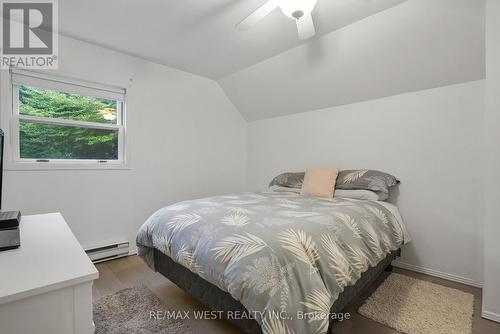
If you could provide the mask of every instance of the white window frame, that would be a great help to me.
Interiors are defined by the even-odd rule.
[[[126,89],[115,86],[106,85],[50,75],[33,71],[17,70],[10,70],[11,103],[10,124],[10,163],[4,153],[7,170],[68,169],[128,169],[126,155]],[[70,126],[97,129],[114,130],[118,131],[118,160],[66,159],[28,159],[20,157],[20,120],[40,124]],[[65,92],[94,97],[111,99],[117,101],[117,124],[110,124],[55,118],[21,115],[19,111],[19,85],[25,85],[31,87]]]

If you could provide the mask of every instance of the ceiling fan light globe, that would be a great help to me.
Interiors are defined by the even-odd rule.
[[[287,16],[291,18],[296,20],[305,15],[310,14],[313,10],[318,0],[279,0],[279,6],[283,13]],[[303,14],[298,17],[296,16],[300,14],[299,13]]]
[[[297,19],[297,20],[304,16],[304,12],[300,10],[299,10],[297,11],[296,11],[292,14],[293,18]]]

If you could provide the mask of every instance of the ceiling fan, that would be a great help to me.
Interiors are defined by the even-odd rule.
[[[304,40],[313,37],[316,33],[312,16],[312,12],[318,0],[269,0],[263,5],[251,14],[236,26],[243,30],[251,28],[277,8],[280,8],[284,15],[296,21],[298,31],[299,39]]]

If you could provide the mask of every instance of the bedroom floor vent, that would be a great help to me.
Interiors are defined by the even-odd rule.
[[[87,255],[89,256],[93,263],[97,263],[114,259],[124,257],[129,255],[129,242],[123,241],[125,242],[121,242],[109,245],[94,248],[86,250]]]

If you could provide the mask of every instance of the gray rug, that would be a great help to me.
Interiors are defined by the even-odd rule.
[[[150,311],[160,311],[164,312],[168,310],[158,297],[151,292],[147,287],[143,286],[133,287],[134,288],[125,289],[108,296],[106,296],[94,302],[94,313],[93,315],[96,328],[95,334],[122,334],[126,333],[135,334],[192,334],[191,329],[179,319],[155,319],[150,318]]]
[[[474,296],[468,293],[429,282],[394,273],[392,273],[365,302],[358,310],[360,314],[390,327],[402,333],[415,334],[472,334],[472,324]]]

